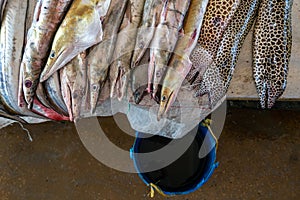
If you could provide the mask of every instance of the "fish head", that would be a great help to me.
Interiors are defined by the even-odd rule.
[[[42,82],[48,79],[51,75],[62,67],[66,64],[74,57],[72,53],[74,52],[73,49],[73,45],[66,45],[69,43],[65,42],[56,42],[52,48],[45,67],[41,75],[40,80]]]
[[[166,87],[163,86],[162,88],[160,101],[160,105],[158,113],[158,118],[157,116],[158,121],[163,117],[170,108],[172,104],[173,104],[176,98],[178,91],[178,89],[177,89]]]

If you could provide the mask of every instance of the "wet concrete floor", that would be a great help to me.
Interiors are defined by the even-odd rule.
[[[0,199],[29,199],[57,199],[105,199],[109,200],[130,199],[151,199],[147,196],[149,189],[139,178],[137,174],[119,172],[104,165],[91,156],[82,144],[77,134],[75,126],[71,123],[50,122],[36,125],[26,125],[34,140],[30,142],[25,132],[17,124],[0,130]],[[217,154],[217,160],[220,164],[211,178],[202,188],[192,194],[175,197],[169,199],[210,199],[300,199],[300,111],[282,109],[267,111],[251,108],[232,108],[228,109],[225,127],[219,141],[219,146]],[[134,139],[118,129],[111,118],[98,118],[105,127],[111,141],[127,151],[132,146]],[[154,199],[166,199],[157,193]]]

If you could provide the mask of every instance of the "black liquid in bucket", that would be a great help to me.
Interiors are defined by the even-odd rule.
[[[204,126],[199,126],[199,128],[197,127],[183,138],[179,139],[170,139],[159,136],[152,136],[142,133],[137,133],[137,138],[133,148],[133,153],[140,153],[132,156],[135,163],[135,166],[140,176],[146,184],[154,184],[160,188],[164,193],[169,195],[184,194],[191,192],[199,188],[209,177],[216,166],[215,161],[215,141]],[[182,144],[188,144],[184,151],[180,154],[178,158],[170,164],[154,171],[148,171],[151,164],[160,162],[167,158],[172,154],[177,151],[176,147],[181,147],[182,150]],[[146,159],[141,157],[146,153],[154,152],[162,149],[168,145],[172,146],[167,154],[165,154],[160,158],[152,157]],[[207,155],[203,157],[199,156],[199,154],[201,147],[209,150]],[[206,135],[209,139],[205,139]]]

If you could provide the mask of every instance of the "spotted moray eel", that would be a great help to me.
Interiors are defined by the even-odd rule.
[[[223,34],[225,30],[233,16],[240,3],[240,0],[210,0],[208,4],[207,9],[205,13],[204,19],[197,45],[194,50],[190,58],[193,64],[192,68],[187,76],[187,80],[192,84],[194,83],[197,84],[200,80],[205,70],[211,63],[213,58],[216,54]]]
[[[217,53],[211,65],[208,67],[203,76],[203,79],[197,89],[196,96],[207,94],[210,102],[210,106],[213,108],[221,98],[223,98],[227,91],[232,77],[241,48],[246,36],[251,28],[253,24],[254,20],[257,15],[260,0],[243,0],[240,4],[233,17],[232,20],[227,28],[224,33]]]
[[[288,63],[289,63],[291,54],[292,38],[291,11],[293,0],[262,0],[258,13],[258,17],[255,25],[253,41],[253,75],[260,100],[261,108],[271,108],[274,104],[276,99],[278,99],[283,93],[287,85]]]

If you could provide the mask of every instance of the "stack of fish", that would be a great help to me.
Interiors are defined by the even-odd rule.
[[[26,116],[56,120],[75,120],[80,118],[82,109],[89,109],[92,115],[98,106],[107,98],[114,98],[128,101],[133,98],[137,104],[142,101],[144,95],[150,94],[155,102],[159,103],[158,119],[163,118],[174,102],[182,85],[195,93],[195,98],[206,95],[209,99],[209,105],[212,109],[225,95],[229,86],[243,42],[256,18],[253,46],[253,73],[262,108],[271,108],[284,91],[286,86],[289,60],[291,52],[291,14],[292,0],[281,1],[277,0],[40,0],[34,1],[0,0],[1,36],[0,45],[0,91],[2,110],[0,115],[7,117]],[[148,58],[148,81],[142,92],[128,89],[134,80],[131,75],[133,70],[139,67],[140,61],[144,58]]]

